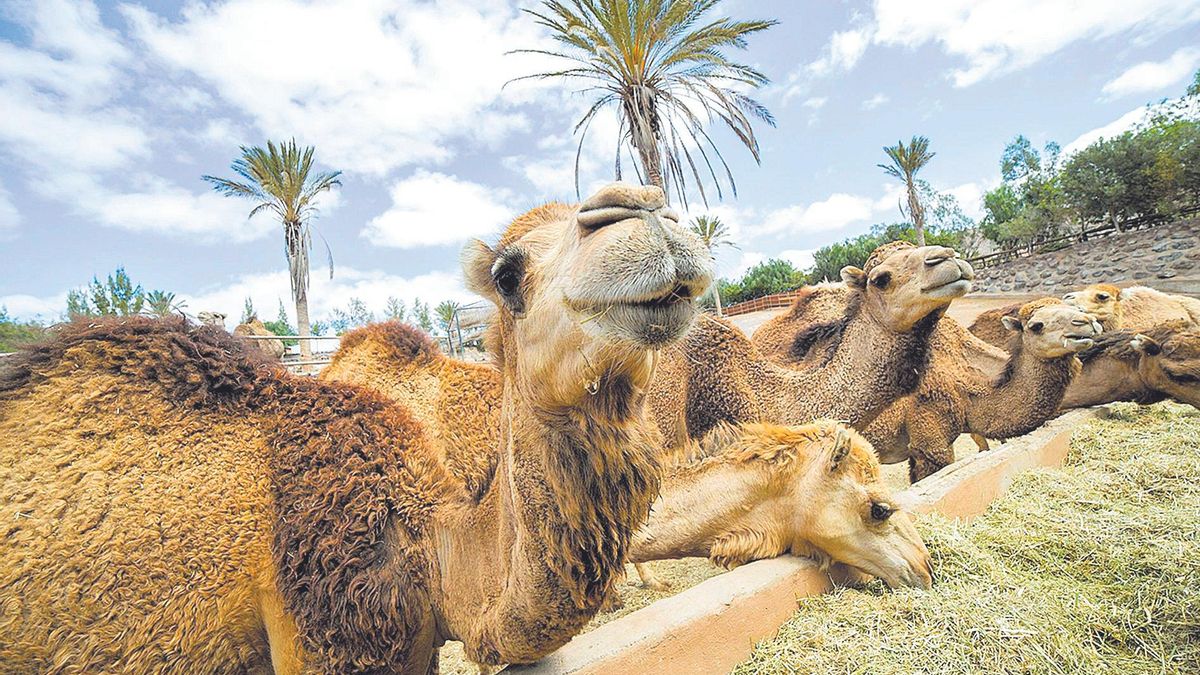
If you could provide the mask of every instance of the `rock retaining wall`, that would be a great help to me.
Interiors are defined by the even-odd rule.
[[[1121,286],[1147,285],[1175,292],[1200,293],[1200,217],[1081,243],[1059,251],[1034,255],[976,271],[975,290],[985,292],[1058,295],[1092,283],[1113,283]]]

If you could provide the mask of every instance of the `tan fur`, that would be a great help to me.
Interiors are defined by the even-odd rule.
[[[657,436],[644,420],[644,392],[653,363],[652,352],[683,330],[695,297],[709,281],[703,245],[640,204],[666,202],[660,189],[643,188],[638,203],[580,226],[570,207],[541,210],[547,220],[523,219],[523,236],[507,238],[523,255],[521,316],[495,290],[479,287],[500,305],[497,363],[503,384],[495,476],[476,496],[409,411],[364,388],[294,377],[266,367],[242,344],[220,331],[140,318],[74,325],[58,332],[51,342],[6,360],[0,371],[0,510],[6,539],[0,557],[0,672],[337,672],[430,672],[443,639],[460,639],[477,663],[528,662],[563,644],[594,614],[623,567],[630,537],[658,492]],[[628,295],[603,295],[614,306],[682,288],[665,311],[625,311],[620,323],[586,327],[562,299],[595,297],[613,273],[624,278]],[[478,244],[468,251],[466,271],[473,285],[488,279],[502,251]],[[603,373],[595,388],[585,388],[586,363]]]
[[[274,335],[262,322],[258,317],[254,316],[248,322],[238,325],[232,333],[237,336],[269,336]],[[286,348],[283,342],[277,338],[269,340],[248,340],[257,349],[278,360],[284,356]]]
[[[1121,289],[1109,284],[1097,284],[1065,295],[1063,300],[1096,317],[1106,331],[1149,329],[1164,323],[1182,321],[1200,328],[1200,300],[1184,296],[1164,293],[1145,286],[1137,286]]]
[[[1187,322],[1173,322],[1142,331],[1119,330],[1102,335],[1095,345],[1081,354],[1082,372],[1072,383],[1061,405],[1063,409],[1092,406],[1117,401],[1131,401],[1151,403],[1168,398],[1200,408],[1200,330],[1194,330]]]

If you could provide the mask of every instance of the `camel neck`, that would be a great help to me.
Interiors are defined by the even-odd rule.
[[[1029,354],[1021,348],[1012,353],[1003,373],[982,392],[971,396],[967,412],[968,425],[971,431],[992,438],[1007,438],[1031,431],[1056,414],[1076,369],[1074,354],[1048,359],[1041,359]]]
[[[1136,356],[1128,359],[1102,353],[1093,357],[1084,363],[1081,372],[1072,380],[1060,405],[1061,410],[1092,406],[1118,401],[1128,401],[1151,402],[1156,398],[1153,392],[1145,386],[1138,372]]]
[[[839,332],[827,347],[824,362],[803,371],[767,362],[761,372],[762,379],[770,382],[769,389],[783,389],[789,395],[768,397],[763,402],[770,420],[784,424],[805,424],[820,418],[839,420],[862,429],[894,400],[911,392],[916,386],[928,360],[930,336],[943,312],[938,310],[921,319],[910,332],[898,333],[888,328],[852,302]]]
[[[528,662],[563,644],[592,617],[621,574],[633,531],[644,522],[660,485],[656,454],[657,442],[644,425],[644,396],[626,377],[618,376],[601,381],[600,390],[575,407],[552,410],[531,407],[510,376],[505,378],[501,458],[495,481],[478,509],[495,515],[484,520],[468,535],[459,523],[445,537],[476,537],[471,546],[454,547],[454,556],[462,559],[443,562],[443,587],[455,587],[454,576],[469,577],[469,584],[502,589],[482,603],[469,592],[451,602],[466,603],[450,633],[479,646],[472,659],[489,663]],[[458,565],[471,569],[469,573],[456,572]]]

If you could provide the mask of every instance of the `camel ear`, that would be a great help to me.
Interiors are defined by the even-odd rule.
[[[1019,332],[1023,330],[1023,326],[1021,321],[1017,316],[1001,316],[1001,321],[1004,327],[1008,330],[1016,332]]]
[[[830,472],[836,472],[844,458],[848,455],[851,443],[850,433],[845,427],[838,425],[831,454],[830,463]]]
[[[721,422],[704,435],[700,441],[701,456],[708,457],[717,455],[735,444],[742,435],[742,429],[737,425]]]
[[[866,288],[866,273],[861,269],[854,266],[847,266],[841,269],[841,277],[844,283],[849,287],[861,290]]]
[[[464,246],[460,255],[460,261],[468,289],[477,294],[493,301],[497,299],[494,282],[492,278],[491,270],[497,256],[496,252],[481,240],[473,239]]]
[[[1149,356],[1155,356],[1160,354],[1162,350],[1161,345],[1151,338],[1143,334],[1138,334],[1130,341],[1130,346],[1136,351]]]

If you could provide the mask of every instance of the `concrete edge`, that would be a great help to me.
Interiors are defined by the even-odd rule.
[[[655,672],[660,675],[670,673],[725,673],[749,656],[756,642],[771,637],[795,611],[797,599],[826,592],[834,586],[829,576],[807,559],[786,556],[752,563],[713,578],[575,638],[566,645],[533,665],[508,667],[505,672],[538,674]],[[1076,410],[1063,415],[1031,433],[947,467],[897,495],[897,502],[916,514],[938,512],[949,517],[967,519],[982,513],[990,503],[1007,492],[1016,476],[1034,467],[1062,465],[1075,427],[1097,416],[1093,410]]]

